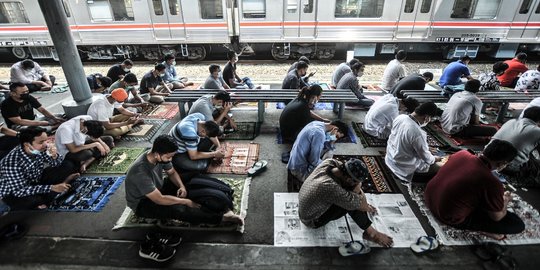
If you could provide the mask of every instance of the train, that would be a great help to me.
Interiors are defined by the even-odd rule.
[[[246,55],[268,54],[277,60],[295,59],[303,55],[312,59],[331,60],[340,52],[351,51],[357,57],[375,57],[379,55],[392,54],[401,49],[414,53],[440,53],[445,60],[466,54],[473,57],[481,53],[496,58],[512,58],[516,52],[521,51],[536,55],[540,53],[540,0],[186,0],[54,0],[62,1],[74,40],[83,59],[103,60],[141,57],[148,60],[158,60],[165,54],[171,53],[188,60],[202,60],[210,55],[229,50]],[[58,59],[37,0],[0,0],[0,51],[12,54],[15,58]]]

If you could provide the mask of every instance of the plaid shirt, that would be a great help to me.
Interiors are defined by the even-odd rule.
[[[53,159],[43,151],[40,155],[29,155],[25,153],[21,146],[18,146],[0,161],[0,197],[4,197],[10,195],[17,197],[23,197],[38,194],[47,193],[51,191],[51,185],[40,185],[39,183],[46,163],[53,167],[59,166],[63,159],[59,154],[57,159]]]

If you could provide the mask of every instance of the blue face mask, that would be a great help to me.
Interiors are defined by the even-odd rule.
[[[326,132],[326,137],[325,141],[336,141],[337,139],[336,135],[334,135],[330,132]]]
[[[41,153],[42,152],[38,150],[33,148],[33,147],[30,146],[31,150],[30,148],[30,153],[33,155],[40,155]]]

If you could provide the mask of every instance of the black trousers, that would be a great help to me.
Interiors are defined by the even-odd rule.
[[[92,157],[97,159],[101,158],[101,154],[99,150],[95,147],[91,149],[88,149],[84,150],[74,153],[68,152],[64,158],[72,161],[76,164],[79,164],[90,159]],[[114,144],[114,139],[110,136],[101,136],[100,139],[104,141],[109,147],[110,148],[112,148]],[[91,140],[87,140],[84,145],[89,144],[94,142]]]
[[[178,173],[193,172],[202,172],[206,170],[211,162],[212,158],[208,159],[191,160],[188,153],[187,152],[183,153],[178,153],[173,156],[172,163],[174,168]],[[208,138],[202,138],[199,143],[198,147],[198,151],[203,152],[209,152],[213,149],[214,145]]]
[[[362,211],[356,210],[349,211],[336,205],[332,205],[325,213],[314,222],[315,228],[321,227],[332,221],[340,218],[347,214],[349,214],[358,226],[363,230],[365,230],[370,227],[372,223],[369,219],[367,213]]]
[[[13,211],[20,210],[27,210],[36,209],[38,205],[46,204],[46,205],[52,202],[58,193],[50,191],[50,192],[41,194],[37,194],[23,197],[16,197],[11,195],[7,196],[3,199],[6,204],[8,204]],[[61,183],[70,175],[76,172],[79,168],[73,162],[68,160],[64,160],[59,166],[55,167],[49,167],[45,168],[39,181],[38,185],[53,185]]]
[[[475,211],[460,224],[451,226],[456,228],[461,229],[476,231],[480,231],[489,233],[500,234],[516,234],[520,233],[525,230],[525,225],[521,219],[515,214],[511,212],[507,212],[506,216],[499,221],[495,221],[490,218],[486,212],[482,211]]]
[[[461,130],[461,131],[453,135],[466,138],[475,137],[490,137],[494,135],[497,131],[498,130],[494,127],[490,126],[473,125],[469,125],[465,127]]]
[[[164,219],[175,219],[180,220],[194,224],[218,224],[222,221],[223,213],[216,213],[204,207],[198,208],[193,208],[183,205],[158,205],[146,197],[140,201],[135,212],[137,216],[149,218]],[[176,185],[167,179],[165,179],[164,185],[160,191],[164,195],[169,195],[176,196],[178,188]]]
[[[39,91],[41,90],[41,86],[39,86],[35,84],[26,84],[27,88],[28,88],[30,93],[34,92]],[[56,78],[52,75],[49,76],[49,77],[53,86],[54,86]],[[45,80],[43,78],[39,80],[45,82]]]
[[[7,136],[2,136],[4,137],[0,137],[0,160],[5,156],[14,148],[21,143],[17,137]]]

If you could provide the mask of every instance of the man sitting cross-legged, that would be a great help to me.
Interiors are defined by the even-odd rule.
[[[426,204],[435,217],[442,222],[456,228],[482,232],[493,239],[502,240],[506,234],[516,234],[522,232],[525,226],[522,220],[513,212],[507,212],[508,203],[512,200],[511,192],[505,192],[503,186],[498,178],[492,174],[493,170],[500,171],[515,158],[517,152],[510,142],[499,140],[493,140],[486,147],[483,152],[477,155],[466,150],[459,151],[451,156],[448,161],[428,184],[424,193]]]
[[[41,209],[45,208],[55,197],[59,193],[67,191],[70,187],[69,182],[78,177],[77,168],[71,161],[65,160],[62,156],[58,154],[54,145],[47,142],[48,138],[44,128],[38,127],[29,127],[20,130],[20,145],[13,149],[0,163],[0,197],[2,197],[4,202],[8,204],[12,210]],[[49,165],[45,169],[45,163]]]
[[[127,73],[123,78],[115,82],[109,87],[110,91],[120,88],[125,90],[128,94],[128,97],[131,93],[131,97],[127,101],[122,104],[122,107],[126,108],[130,111],[135,112],[141,112],[148,108],[151,105],[143,99],[139,94],[139,92],[135,87],[138,83],[138,79],[134,73]]]
[[[188,114],[199,113],[204,115],[206,121],[214,121],[219,124],[221,129],[225,129],[230,128],[236,131],[237,127],[236,124],[232,118],[228,114],[232,106],[230,95],[231,94],[223,90],[218,92],[214,95],[210,94],[208,95],[204,95],[194,102],[192,107],[190,109]]]
[[[57,130],[55,134],[55,140],[56,146],[60,155],[65,156],[65,159],[71,161],[75,164],[80,166],[79,172],[83,173],[90,164],[95,160],[107,155],[114,146],[114,139],[110,136],[102,136],[104,132],[103,124],[101,122],[93,120],[89,115],[81,115],[73,118],[63,123]]]
[[[204,115],[200,113],[195,113],[187,116],[174,126],[169,133],[174,139],[178,145],[177,153],[172,160],[174,167],[177,171],[188,172],[201,172],[206,170],[212,159],[220,159],[224,157],[224,153],[220,149],[220,145],[217,137],[219,134],[219,126],[212,120],[206,121]],[[219,150],[212,151],[214,147]]]
[[[364,120],[363,129],[366,133],[379,139],[387,139],[391,132],[393,120],[398,116],[401,110],[404,110],[408,113],[412,113],[420,103],[415,98],[407,98],[399,100],[391,94],[386,94],[372,105],[366,115]]]
[[[365,231],[363,235],[365,240],[369,240],[386,247],[390,247],[394,244],[391,237],[378,231],[372,226],[367,213],[375,213],[376,209],[367,202],[365,195],[361,188],[361,181],[367,177],[368,173],[367,169],[364,163],[357,159],[351,159],[345,163],[332,159],[327,159],[320,164],[310,175],[305,181],[300,190],[299,195],[299,216],[302,222],[307,226],[313,228],[319,228],[334,220],[338,219],[349,214],[358,226]]]

